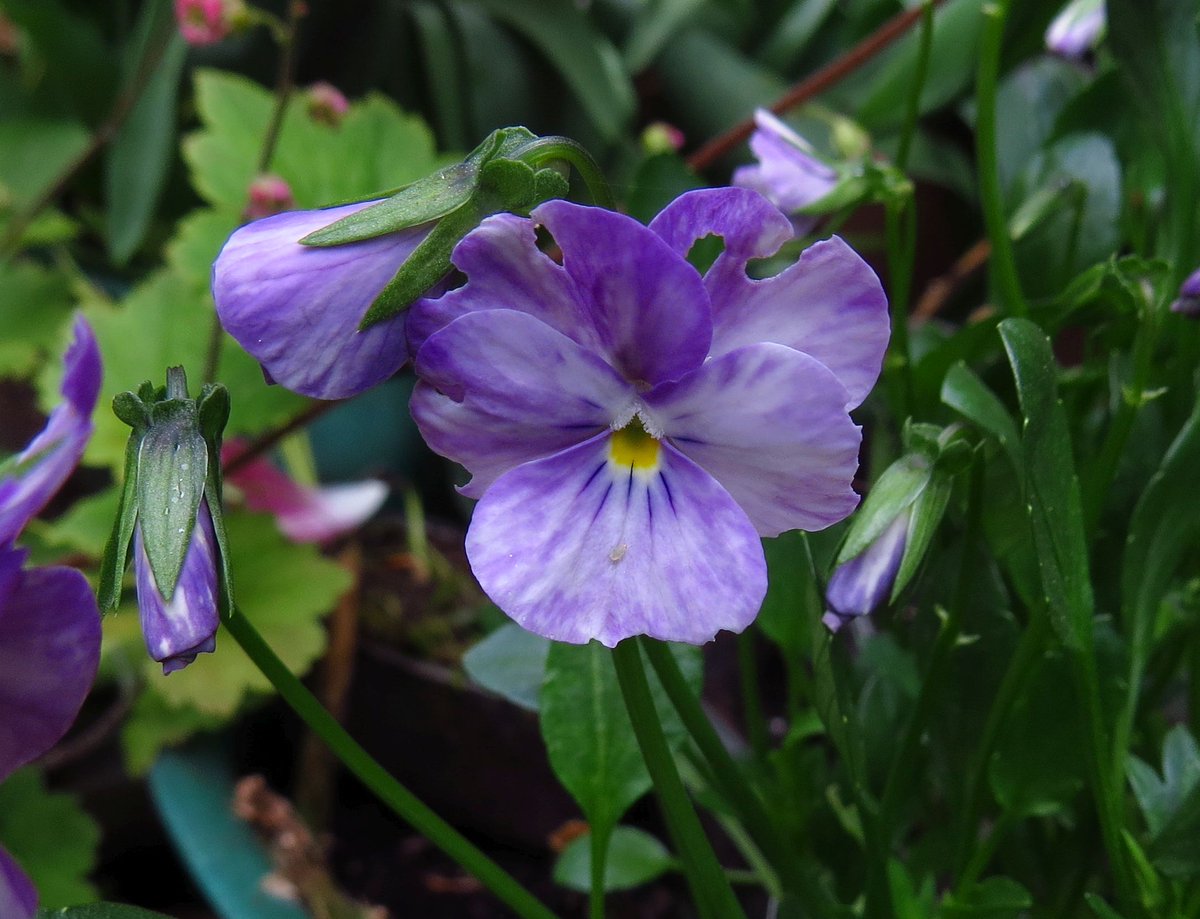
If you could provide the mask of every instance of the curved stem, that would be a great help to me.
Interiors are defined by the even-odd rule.
[[[905,171],[917,122],[920,112],[920,101],[926,79],[932,46],[934,5],[932,0],[925,0],[921,9],[921,25],[920,42],[914,76],[909,95],[905,119],[895,160],[896,168]]]
[[[258,173],[268,172],[276,148],[294,81],[295,52],[299,22],[304,12],[304,4],[299,0],[291,0],[288,6],[288,18],[278,37],[281,47],[281,53],[277,75],[274,107],[268,124],[258,162]]]
[[[701,915],[707,919],[744,919],[744,914],[714,853],[684,788],[663,732],[645,674],[637,641],[627,640],[618,644],[611,653],[622,693],[645,762],[661,804],[670,831]]]
[[[275,687],[285,701],[318,737],[323,740],[348,769],[400,817],[480,881],[523,919],[556,919],[555,915],[504,870],[397,781],[355,741],[275,654],[236,606],[223,624],[253,662]]]
[[[977,76],[977,93],[976,152],[981,198],[988,235],[992,248],[992,264],[999,295],[1007,312],[1016,316],[1027,316],[1029,311],[1021,290],[1004,209],[998,166],[996,116],[997,88],[1000,52],[1009,4],[1008,0],[1000,0],[983,6],[984,23]]]
[[[589,152],[578,142],[564,136],[546,136],[532,141],[519,149],[513,156],[535,168],[542,167],[556,161],[565,162],[574,167],[587,186],[595,204],[611,210],[615,209],[615,200],[601,169]]]
[[[798,882],[795,876],[796,857],[789,852],[782,835],[769,817],[761,800],[748,785],[742,771],[721,740],[695,694],[687,683],[673,655],[664,643],[640,638],[639,643],[654,669],[667,695],[711,771],[714,783],[733,807],[752,838],[774,868],[784,879],[788,889],[796,889]]]

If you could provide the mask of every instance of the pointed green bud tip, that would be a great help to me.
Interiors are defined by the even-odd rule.
[[[127,391],[118,394],[114,397],[112,405],[113,411],[117,418],[136,430],[149,423],[149,410],[141,398],[132,392]]]

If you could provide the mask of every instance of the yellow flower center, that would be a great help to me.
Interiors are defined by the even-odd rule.
[[[660,447],[659,441],[648,433],[639,419],[635,418],[626,425],[612,434],[610,440],[610,460],[615,466],[642,471],[655,469],[658,465]]]

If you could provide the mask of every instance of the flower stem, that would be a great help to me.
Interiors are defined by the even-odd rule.
[[[976,153],[982,203],[988,236],[991,242],[993,271],[1000,298],[1007,314],[1027,317],[1029,310],[1021,289],[1005,214],[998,168],[996,113],[999,60],[1009,0],[997,0],[983,7],[984,22],[977,75]]]
[[[681,781],[661,726],[644,670],[638,643],[627,639],[616,646],[612,653],[619,684],[644,759],[660,801],[668,827],[682,861],[684,870],[701,916],[710,919],[744,919],[744,914],[706,837]]]
[[[608,853],[612,834],[612,827],[606,824],[602,827],[593,825],[589,834],[590,864],[589,919],[605,919],[605,884]]]
[[[278,141],[294,82],[295,50],[300,19],[304,13],[304,3],[299,0],[290,0],[286,23],[278,36],[281,51],[275,89],[275,102],[265,135],[258,162],[258,173],[264,173],[269,170]]]
[[[616,207],[615,199],[601,169],[589,152],[578,142],[564,136],[546,136],[532,141],[517,151],[514,157],[537,169],[557,161],[567,163],[574,167],[587,186],[594,203],[598,206],[612,210]]]
[[[924,0],[921,10],[921,26],[919,50],[912,84],[909,89],[908,105],[895,160],[896,167],[903,172],[906,168],[917,121],[920,113],[920,101],[928,70],[928,64],[931,53],[934,18],[934,0]]]
[[[761,800],[749,786],[743,773],[721,740],[695,694],[688,685],[675,659],[667,645],[653,640],[639,639],[639,644],[653,667],[668,697],[708,765],[719,791],[735,809],[753,840],[791,890],[798,886],[794,874],[796,859],[787,846],[776,825],[771,821]]]
[[[523,919],[556,919],[555,915],[505,871],[397,781],[349,735],[278,657],[236,606],[224,623],[228,631],[254,663],[313,732],[321,738],[348,769],[399,816],[481,882]]]

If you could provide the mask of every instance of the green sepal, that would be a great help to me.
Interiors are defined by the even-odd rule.
[[[207,443],[201,433],[196,403],[191,400],[172,399],[153,405],[151,425],[139,441],[137,461],[137,500],[144,547],[157,585],[164,598],[169,601],[172,597],[189,547],[200,503],[204,496],[210,458]]]
[[[227,390],[222,384],[205,384],[198,401],[200,429],[207,445],[210,456],[217,457],[218,461],[209,463],[205,487],[205,494],[217,544],[219,593],[219,606],[221,617],[226,620],[232,615],[233,607],[232,577],[229,546],[223,519],[223,473],[220,461],[223,432],[230,414],[230,398]]]
[[[948,503],[952,488],[951,476],[935,472],[910,507],[907,537],[903,556],[895,577],[889,601],[894,602],[904,588],[916,573],[932,540],[933,535],[941,521]]]
[[[117,515],[101,561],[98,591],[98,604],[102,614],[106,615],[116,609],[120,602],[124,573],[127,569],[138,509],[137,488],[137,463],[141,433],[135,429],[127,444],[124,477]]]
[[[900,514],[905,512],[919,497],[928,485],[932,475],[931,464],[927,458],[915,452],[903,456],[889,466],[871,489],[856,516],[836,559],[836,564],[843,564],[866,550]]]
[[[539,168],[535,173],[535,182],[533,196],[536,203],[558,198],[566,198],[571,187],[568,178],[554,167]]]

